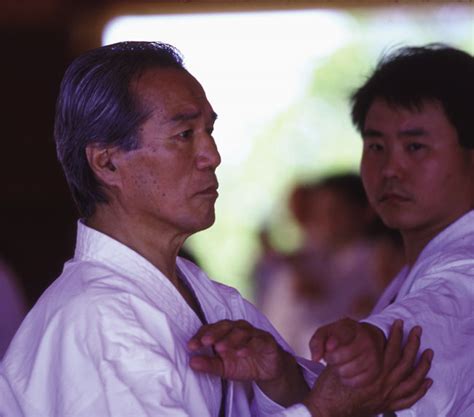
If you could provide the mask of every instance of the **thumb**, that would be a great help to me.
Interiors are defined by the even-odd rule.
[[[329,334],[327,326],[324,326],[316,330],[309,343],[310,353],[311,351],[311,357],[313,361],[318,361],[322,359],[326,353],[325,350],[326,343],[329,336]]]

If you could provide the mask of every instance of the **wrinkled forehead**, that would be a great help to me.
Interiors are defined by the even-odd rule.
[[[131,84],[131,89],[139,103],[145,108],[149,110],[155,110],[159,107],[161,112],[165,109],[172,109],[181,106],[195,107],[210,106],[203,88],[199,82],[185,69],[173,68],[152,68],[143,72],[135,77]]]

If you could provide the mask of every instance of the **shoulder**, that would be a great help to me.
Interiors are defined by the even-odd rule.
[[[470,293],[474,291],[474,246],[469,246],[457,244],[427,255],[416,262],[412,269],[415,278],[414,287],[422,287],[428,285],[444,285],[455,288],[467,286]]]
[[[110,333],[123,331],[124,327],[131,328],[140,326],[140,317],[148,314],[158,319],[160,313],[140,292],[139,286],[131,279],[116,273],[104,267],[84,262],[67,262],[62,275],[50,285],[30,311],[19,330],[20,337],[33,340],[41,340],[45,338],[81,338],[88,341],[96,331],[99,338],[99,332]]]
[[[470,212],[444,230],[429,243],[422,252],[413,266],[410,274],[415,276],[417,281],[419,281],[418,285],[430,283],[445,283],[449,285],[458,285],[465,281],[469,281],[469,286],[473,287],[474,271],[474,213]]]
[[[469,212],[438,234],[425,248],[420,255],[414,266],[421,272],[456,271],[472,271],[474,266],[474,212]]]

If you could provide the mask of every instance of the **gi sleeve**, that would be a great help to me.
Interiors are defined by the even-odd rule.
[[[403,319],[405,336],[413,326],[420,325],[422,330],[420,353],[427,348],[435,350],[431,369],[428,376],[434,380],[433,385],[424,397],[409,409],[397,413],[399,417],[418,416],[468,416],[463,410],[474,402],[474,393],[472,381],[474,381],[474,368],[472,358],[472,347],[474,339],[474,267],[470,261],[466,263],[455,262],[446,264],[441,268],[426,270],[419,276],[408,294],[398,299],[380,312],[370,316],[364,321],[380,328],[388,335],[390,327],[395,319]]]

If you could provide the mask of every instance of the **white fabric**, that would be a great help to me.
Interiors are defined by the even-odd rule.
[[[435,354],[429,376],[434,380],[434,384],[425,396],[411,408],[397,413],[399,417],[474,417],[474,246],[474,212],[470,211],[444,230],[426,246],[411,269],[404,268],[387,289],[376,306],[373,313],[366,321],[380,327],[387,335],[392,322],[397,318],[403,318],[406,330],[416,325],[421,325],[423,329],[421,349],[432,348]],[[390,304],[395,296],[397,301]]]
[[[186,344],[201,326],[199,319],[168,280],[149,262],[134,251],[105,235],[79,223],[75,257],[66,264],[62,274],[45,292],[28,315],[13,340],[3,362],[4,370],[1,404],[6,407],[6,387],[11,388],[12,411],[17,404],[21,410],[7,417],[124,417],[159,416],[217,417],[221,396],[220,378],[193,372],[188,365],[189,355]],[[290,349],[263,316],[235,290],[212,281],[192,263],[178,258],[178,266],[198,298],[209,323],[224,319],[244,319],[263,329],[272,332],[284,349]],[[229,382],[227,416],[237,417],[277,415],[283,408],[271,401],[249,383]],[[301,407],[295,407],[294,416],[301,416]],[[251,400],[257,390],[256,401]]]
[[[311,417],[311,415],[308,409],[302,404],[297,404],[291,407],[290,407],[285,410],[283,410],[275,415],[274,417]]]

